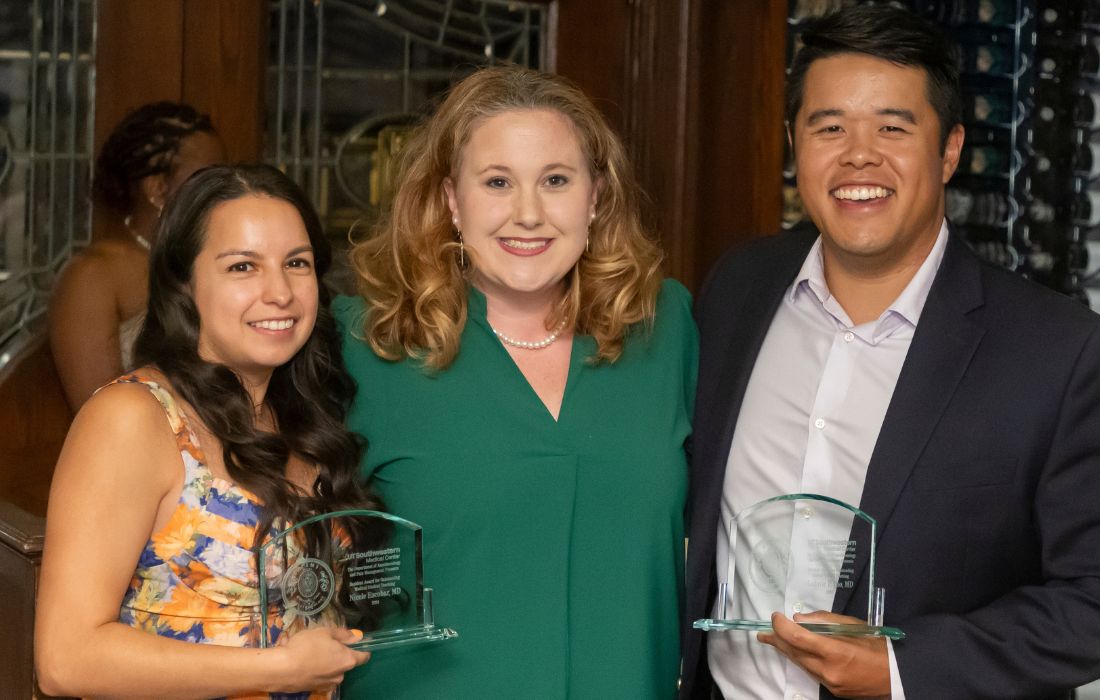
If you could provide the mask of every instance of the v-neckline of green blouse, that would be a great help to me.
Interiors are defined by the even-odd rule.
[[[567,377],[557,420],[524,375],[501,340],[495,334],[487,319],[487,300],[483,292],[472,285],[467,285],[467,323],[473,320],[487,339],[503,356],[515,381],[521,385],[526,396],[542,409],[542,412],[552,425],[561,426],[573,411],[567,410],[571,396],[575,393],[575,386],[580,373],[588,358],[595,355],[596,345],[594,338],[576,333],[572,337]]]

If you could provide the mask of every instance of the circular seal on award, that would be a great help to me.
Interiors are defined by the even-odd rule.
[[[787,574],[788,552],[770,539],[762,538],[752,545],[750,553],[751,557],[750,577],[753,582],[760,590],[770,593],[782,594],[785,590],[784,582]]]
[[[331,568],[323,561],[313,558],[301,558],[292,565],[283,577],[281,588],[287,611],[306,616],[312,615],[324,609],[333,598],[335,586],[335,579]]]

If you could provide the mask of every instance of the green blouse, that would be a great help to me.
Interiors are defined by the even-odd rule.
[[[675,695],[679,663],[679,620],[684,554],[683,512],[688,478],[684,444],[690,432],[698,347],[688,291],[676,281],[664,281],[652,330],[635,328],[616,364],[589,364],[596,347],[592,337],[575,336],[560,417],[556,423],[487,324],[485,296],[472,288],[459,356],[445,372],[427,373],[414,361],[391,362],[378,358],[363,340],[364,303],[360,298],[339,297],[333,307],[343,328],[345,361],[360,387],[348,424],[369,442],[362,470],[392,511],[423,526],[424,584],[434,589],[436,623],[457,630],[459,638],[443,643],[380,651],[344,681],[345,698],[671,698]]]

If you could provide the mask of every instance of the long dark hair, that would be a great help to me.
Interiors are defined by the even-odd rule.
[[[112,131],[104,143],[96,160],[93,182],[94,194],[99,201],[124,214],[129,213],[133,207],[133,186],[146,177],[168,172],[184,138],[198,132],[215,133],[210,117],[185,104],[163,101],[144,105],[129,113]]]
[[[346,508],[381,508],[381,503],[362,488],[356,472],[362,448],[361,439],[344,428],[344,420],[355,391],[355,384],[343,365],[336,322],[328,309],[330,296],[321,281],[333,258],[318,216],[298,186],[280,171],[268,166],[216,166],[199,171],[180,187],[163,212],[151,253],[149,303],[146,319],[134,348],[137,365],[154,365],[167,377],[175,391],[192,406],[209,431],[221,442],[225,467],[234,481],[252,491],[262,501],[264,514],[258,530],[257,549],[272,524],[298,521],[313,514]],[[299,211],[313,249],[319,289],[319,308],[315,328],[305,344],[290,361],[274,370],[265,399],[274,414],[278,429],[275,433],[256,430],[252,400],[231,368],[201,359],[198,350],[200,318],[190,290],[193,265],[205,241],[208,218],[217,205],[250,195],[270,197],[287,202]],[[286,477],[287,460],[292,453],[317,466],[318,472],[309,494],[298,493]],[[311,547],[320,544],[311,536]]]

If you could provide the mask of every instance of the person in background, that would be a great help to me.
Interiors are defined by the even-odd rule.
[[[356,474],[361,442],[342,425],[355,386],[341,363],[338,334],[321,279],[332,261],[320,221],[300,189],[278,170],[265,166],[206,168],[184,184],[164,212],[152,250],[149,311],[134,351],[139,368],[98,391],[80,410],[65,443],[52,484],[36,616],[35,653],[39,684],[49,695],[131,697],[241,697],[274,692],[281,698],[334,697],[343,674],[369,656],[347,647],[358,635],[333,624],[282,637],[282,615],[267,619],[273,646],[261,650],[257,550],[268,537],[311,515],[346,508],[378,508],[378,502],[362,491]],[[294,556],[323,556],[324,542],[304,545]]]
[[[52,354],[69,404],[75,412],[94,391],[132,367],[132,347],[142,324],[148,292],[148,261],[157,220],[167,198],[196,170],[225,160],[225,148],[207,116],[186,105],[162,101],[143,106],[130,113],[111,131],[96,160],[92,191],[97,202],[115,214],[100,219],[121,223],[121,231],[98,231],[91,245],[73,258],[60,275],[49,304],[49,331]]]
[[[343,684],[347,698],[549,698],[670,697],[675,691],[679,654],[677,615],[682,587],[686,455],[696,362],[696,338],[687,290],[660,275],[661,253],[639,221],[638,192],[622,144],[587,97],[565,79],[512,66],[480,70],[458,83],[406,146],[392,211],[374,235],[352,251],[362,296],[336,300],[336,314],[344,327],[344,356],[360,387],[348,423],[371,445],[361,470],[394,512],[424,526],[424,574],[435,590],[436,618],[460,634],[453,642],[378,656]]]
[[[945,186],[958,166],[964,135],[957,63],[953,46],[935,26],[897,7],[859,5],[808,23],[788,78],[786,115],[802,199],[815,227],[766,238],[720,261],[699,297],[696,313],[702,342],[691,485],[683,698],[1063,698],[1100,674],[1100,319],[1082,305],[978,259],[944,217]],[[698,632],[691,621],[721,615],[716,592],[726,572],[730,519],[759,501],[789,493],[817,493],[857,506],[879,524],[875,584],[885,588],[885,624],[901,628],[905,639],[851,638],[813,633],[797,622],[867,622],[869,561],[844,562],[845,548],[825,549],[824,571],[852,568],[832,585],[788,589],[787,609],[770,612],[773,633]],[[849,528],[824,525],[813,509],[802,509],[788,521],[791,552],[849,540]]]

